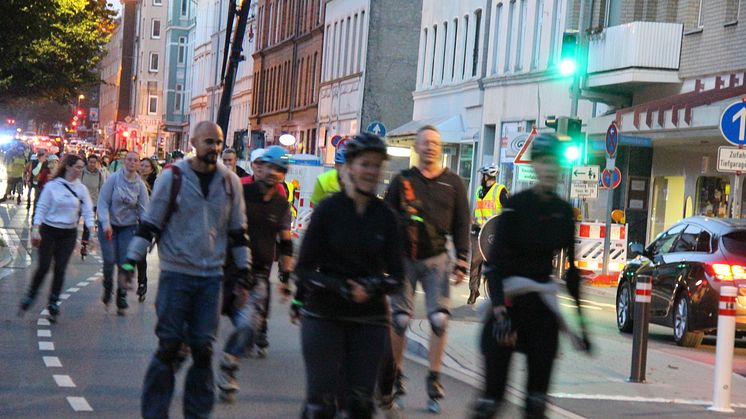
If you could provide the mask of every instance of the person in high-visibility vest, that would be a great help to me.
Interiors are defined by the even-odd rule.
[[[471,258],[470,275],[469,284],[470,294],[466,304],[474,304],[480,295],[479,288],[482,276],[482,267],[484,260],[478,249],[478,239],[481,228],[489,219],[499,214],[508,198],[508,190],[504,185],[497,183],[496,179],[499,172],[498,167],[494,164],[483,166],[479,171],[481,178],[481,184],[476,193],[475,200],[471,239],[471,249],[472,254]]]
[[[289,204],[292,218],[297,217],[297,209],[295,205],[295,193],[298,186],[296,185],[297,181],[292,182],[292,181],[283,180],[283,187],[287,193],[287,200]]]
[[[341,185],[339,175],[339,171],[345,163],[345,157],[346,143],[350,139],[346,138],[341,139],[334,145],[336,149],[334,157],[335,164],[335,168],[329,171],[324,172],[317,177],[311,197],[311,203],[314,207],[319,204],[322,200],[334,193],[341,191]]]

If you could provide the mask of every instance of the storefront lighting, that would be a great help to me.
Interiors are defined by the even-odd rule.
[[[393,157],[411,157],[411,152],[412,152],[411,148],[397,147],[393,147],[389,146],[388,148],[387,146],[387,154]]]

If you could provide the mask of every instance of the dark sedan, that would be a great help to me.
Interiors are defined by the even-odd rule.
[[[737,332],[740,337],[746,335],[746,219],[719,219],[703,217],[689,217],[677,223],[662,233],[646,248],[634,243],[630,245],[630,259],[619,277],[616,301],[617,325],[620,331],[629,333],[632,329],[636,280],[641,275],[652,275],[651,322],[673,328],[673,337],[679,346],[695,347],[700,344],[705,333],[716,332],[720,286],[731,285],[739,288],[737,303]]]

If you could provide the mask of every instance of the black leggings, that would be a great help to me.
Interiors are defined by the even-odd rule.
[[[498,401],[503,400],[507,379],[510,360],[513,351],[517,350],[526,354],[528,366],[528,379],[527,390],[529,395],[545,395],[549,387],[552,369],[558,346],[558,334],[559,324],[555,314],[545,305],[538,294],[532,293],[516,297],[512,301],[512,306],[508,310],[513,324],[513,328],[517,333],[518,339],[517,348],[498,346],[493,334],[493,318],[486,322],[481,336],[481,348],[484,355],[486,370],[486,386],[483,397]]]
[[[54,265],[53,280],[49,300],[50,303],[57,302],[63,286],[65,277],[65,271],[73,251],[77,235],[77,229],[61,229],[42,224],[40,229],[41,241],[38,253],[39,257],[38,267],[33,276],[31,285],[28,291],[28,296],[32,298],[36,296],[45,276],[49,270],[53,259]]]
[[[320,319],[303,316],[301,329],[302,349],[306,367],[307,389],[307,405],[332,409],[338,392],[343,391],[347,399],[344,408],[351,417],[367,417],[356,413],[369,408],[372,416],[373,408],[373,394],[380,361],[383,356],[388,325],[365,324],[334,320]],[[341,390],[338,381],[339,376],[344,377],[344,383]]]

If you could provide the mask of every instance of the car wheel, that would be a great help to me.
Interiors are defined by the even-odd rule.
[[[630,333],[633,327],[631,315],[631,296],[628,284],[626,282],[621,284],[617,292],[616,307],[617,326],[620,332]]]
[[[689,330],[689,304],[687,299],[685,293],[680,293],[676,300],[673,316],[673,334],[677,345],[685,347],[696,347],[702,342],[704,334],[703,332],[694,332]]]

